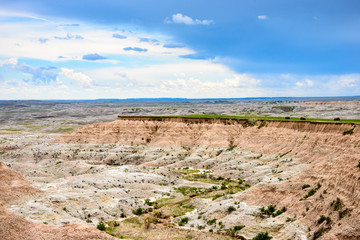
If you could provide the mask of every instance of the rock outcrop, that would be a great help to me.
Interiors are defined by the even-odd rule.
[[[239,201],[260,205],[275,204],[288,207],[288,212],[303,222],[313,234],[314,240],[317,235],[322,235],[324,239],[360,239],[360,170],[357,166],[360,158],[360,127],[346,123],[323,123],[286,121],[257,121],[226,119],[198,119],[155,117],[120,117],[116,121],[89,125],[61,137],[56,141],[70,143],[112,143],[132,145],[171,146],[182,146],[191,147],[195,146],[212,147],[235,147],[260,153],[296,158],[310,167],[305,168],[293,179],[276,184],[268,184],[252,188],[240,197]],[[327,223],[318,221],[321,215],[331,216],[331,221]],[[310,197],[305,197],[308,191],[313,188],[316,192]],[[332,202],[336,200],[340,199],[339,208],[334,208]],[[305,190],[301,189],[303,184],[310,184],[310,188]]]

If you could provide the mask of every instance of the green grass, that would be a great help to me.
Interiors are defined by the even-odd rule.
[[[338,121],[334,121],[333,119],[309,118],[306,118],[306,120],[300,120],[300,118],[296,117],[292,117],[289,119],[285,119],[285,117],[274,117],[252,116],[244,116],[222,115],[200,115],[195,114],[191,115],[187,115],[165,116],[147,116],[137,115],[139,116],[133,115],[119,115],[119,117],[158,117],[179,118],[189,118],[210,119],[235,119],[244,120],[253,119],[260,120],[281,121],[293,121],[312,122],[316,122],[335,123],[345,123],[360,124],[360,119],[342,119]]]
[[[0,130],[5,131],[22,131],[19,129],[5,128],[7,129],[0,129]]]
[[[49,131],[49,133],[62,133],[69,132],[75,130],[72,128],[60,128],[53,130]]]

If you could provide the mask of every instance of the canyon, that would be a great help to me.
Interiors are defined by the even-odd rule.
[[[266,232],[275,239],[359,239],[360,166],[360,133],[358,124],[350,123],[240,119],[217,119],[173,117],[127,116],[111,117],[107,114],[102,121],[76,118],[69,123],[55,117],[42,119],[40,123],[34,121],[2,122],[0,149],[1,153],[0,178],[0,219],[0,239],[114,239],[119,238],[140,239],[251,239]],[[105,228],[103,232],[97,229],[102,222]],[[68,128],[72,130],[59,131]]]

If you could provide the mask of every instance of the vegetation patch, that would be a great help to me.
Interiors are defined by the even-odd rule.
[[[331,218],[329,216],[321,215],[317,222],[319,224],[323,223],[325,220],[328,225],[331,221]]]
[[[264,232],[266,233],[260,233],[254,238],[251,240],[268,240],[272,239],[272,235],[271,237],[268,232]]]
[[[286,207],[284,207],[278,210],[276,210],[276,205],[269,205],[267,208],[263,207],[260,208],[260,216],[264,218],[265,216],[270,217],[270,216],[275,217],[280,215],[285,212],[287,211]]]
[[[60,128],[56,129],[49,131],[49,133],[63,133],[70,132],[74,130],[74,128]]]
[[[343,132],[343,135],[352,135],[354,130],[356,126],[354,125],[352,128]]]
[[[106,228],[104,223],[103,222],[99,222],[98,226],[97,224],[97,229],[102,230],[100,231],[105,231]]]

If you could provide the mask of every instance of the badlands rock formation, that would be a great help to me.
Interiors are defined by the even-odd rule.
[[[77,239],[85,240],[90,239],[113,239],[112,237],[86,224],[71,224],[61,227],[48,226],[45,224],[34,223],[26,220],[9,212],[3,204],[16,204],[16,201],[20,201],[29,196],[40,195],[42,191],[32,187],[29,182],[20,174],[10,169],[4,164],[0,162],[0,239],[5,240],[21,239],[22,240],[36,240],[45,239],[54,240]]]
[[[257,166],[264,164],[258,161],[264,155],[273,155],[278,163],[292,173],[285,180],[278,176],[279,181],[269,180],[260,180],[261,176],[256,172],[246,175],[245,179],[251,183],[251,188],[234,196],[232,201],[239,202],[249,205],[266,206],[272,204],[286,208],[288,218],[285,223],[274,219],[272,224],[266,219],[259,224],[247,227],[247,232],[251,234],[259,230],[269,230],[278,239],[316,239],[320,237],[324,239],[360,239],[360,170],[357,166],[360,158],[360,129],[352,124],[336,123],[291,122],[273,121],[259,121],[255,122],[244,120],[220,119],[193,119],[171,118],[131,117],[119,117],[117,121],[87,125],[56,140],[57,142],[76,143],[142,145],[154,147],[176,147],[191,148],[195,147],[239,149],[260,154],[258,158],[254,158],[253,162]],[[236,169],[234,165],[221,171],[225,175]],[[204,168],[212,169],[211,163],[205,161]],[[292,237],[287,229],[298,228],[302,230],[298,232],[291,230]],[[354,129],[352,134],[342,134],[349,129]],[[259,177],[258,184],[254,175]],[[283,162],[290,162],[286,166]],[[278,230],[274,227],[278,223]]]

